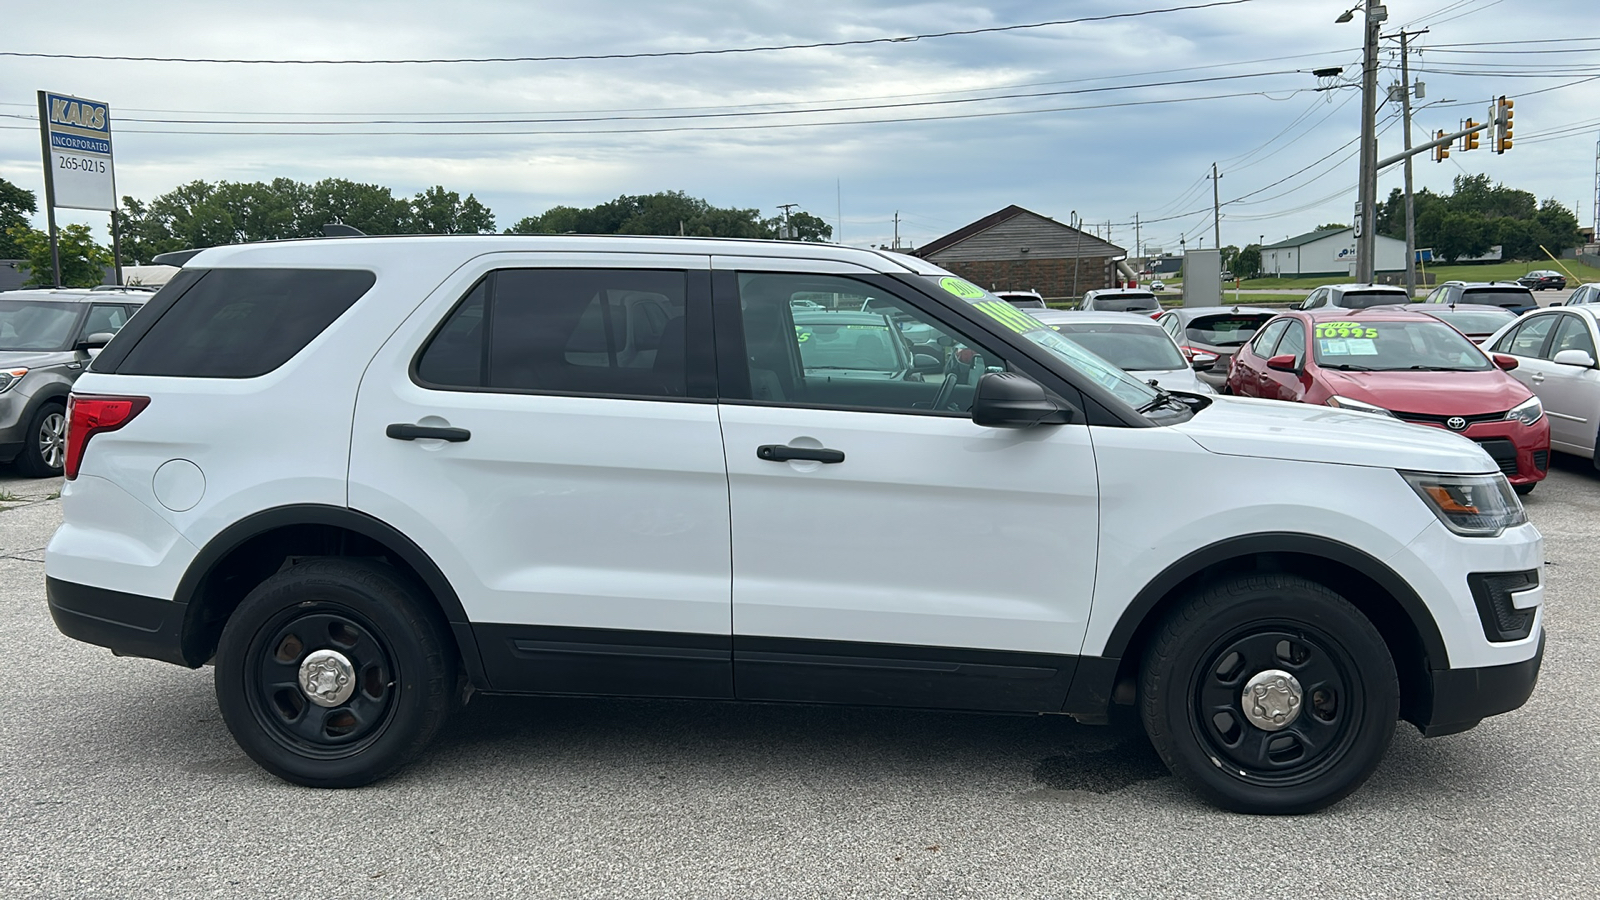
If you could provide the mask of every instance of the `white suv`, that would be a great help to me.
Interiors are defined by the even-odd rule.
[[[1215,804],[1256,813],[1313,811],[1346,796],[1375,769],[1401,717],[1430,735],[1456,733],[1528,699],[1542,659],[1542,541],[1492,459],[1470,440],[1361,413],[1234,398],[1174,397],[1131,378],[995,296],[911,256],[813,244],[626,237],[462,236],[309,240],[214,248],[197,255],[108,346],[73,389],[61,526],[47,549],[47,593],[57,627],[74,638],[194,668],[213,661],[220,711],[244,751],[272,773],[305,786],[359,786],[393,772],[420,750],[472,691],[886,705],[1062,715],[1103,723],[1114,704],[1136,704],[1155,748],[1178,776]],[[819,297],[882,314],[875,324],[795,327],[793,298]],[[897,340],[916,365],[881,377],[842,377],[830,362]]]

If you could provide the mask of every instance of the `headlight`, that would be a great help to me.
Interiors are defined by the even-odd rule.
[[[0,393],[3,393],[12,387],[26,375],[29,370],[26,368],[15,368],[0,372]]]
[[[1325,401],[1328,406],[1346,410],[1377,414],[1392,417],[1392,413],[1388,410],[1378,406],[1338,395],[1332,395]]]
[[[1509,420],[1519,420],[1525,425],[1535,425],[1543,415],[1542,406],[1537,396],[1531,398],[1511,410],[1504,417]]]
[[[1526,513],[1506,478],[1502,474],[1482,475],[1450,475],[1408,472],[1400,472],[1402,476],[1451,532],[1462,536],[1493,537],[1500,535],[1505,529],[1527,523]]]

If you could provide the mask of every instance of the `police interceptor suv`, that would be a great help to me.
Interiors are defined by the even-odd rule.
[[[1001,299],[912,256],[813,244],[626,237],[462,236],[306,240],[204,250],[107,345],[72,391],[61,526],[47,548],[47,597],[58,628],[76,639],[193,668],[213,662],[217,703],[241,749],[269,771],[300,785],[347,788],[386,776],[419,752],[471,691],[783,701],[1062,714],[1102,723],[1113,704],[1134,704],[1159,755],[1194,791],[1226,809],[1266,813],[1315,811],[1354,791],[1377,766],[1401,718],[1433,736],[1462,731],[1529,698],[1542,659],[1542,540],[1492,458],[1469,440],[1359,412],[1240,398],[1170,394],[1137,381]],[[829,333],[848,367],[848,342],[901,341],[912,367],[870,379],[808,361],[793,310],[801,298],[839,310],[871,309],[889,322]]]

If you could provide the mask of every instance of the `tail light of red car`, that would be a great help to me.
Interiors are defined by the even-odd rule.
[[[65,479],[70,480],[77,478],[87,443],[97,433],[115,431],[128,423],[147,407],[150,401],[149,397],[133,396],[86,395],[71,394],[68,399],[66,446],[64,465]]]

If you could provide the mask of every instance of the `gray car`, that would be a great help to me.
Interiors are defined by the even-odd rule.
[[[1600,308],[1592,304],[1545,309],[1530,313],[1506,325],[1483,345],[1487,351],[1512,357],[1518,364],[1508,373],[1533,391],[1538,397],[1549,420],[1551,449],[1594,459],[1600,469],[1600,393]]]
[[[64,460],[67,398],[72,386],[92,358],[91,351],[104,345],[152,295],[148,291],[49,289],[0,292],[0,462],[15,461],[18,472],[28,477],[45,477],[62,474]]]

